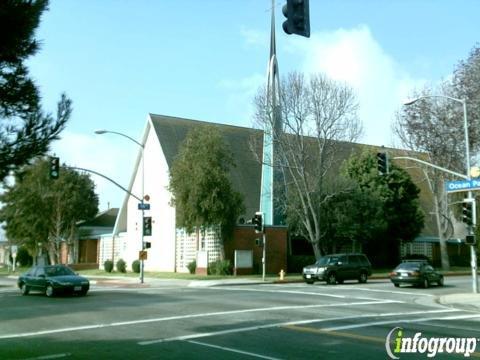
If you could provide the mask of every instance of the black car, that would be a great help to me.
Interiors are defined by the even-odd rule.
[[[77,293],[81,295],[86,295],[89,289],[90,284],[88,279],[78,275],[71,269],[64,265],[50,265],[48,266],[35,266],[29,269],[26,273],[21,275],[18,279],[17,284],[23,295],[28,295],[30,291],[39,291],[43,292],[50,297],[60,293]]]
[[[409,261],[403,262],[394,269],[390,274],[390,279],[394,286],[398,287],[402,284],[408,284],[420,286],[427,288],[432,284],[435,283],[439,286],[444,286],[444,279],[443,275],[435,270],[428,262],[419,260],[421,261]]]
[[[325,281],[329,284],[343,283],[344,280],[357,280],[362,283],[365,283],[371,274],[371,265],[367,257],[363,254],[334,254],[330,255],[327,255],[321,258],[314,264],[303,268],[303,277],[306,283],[312,284],[316,281]]]

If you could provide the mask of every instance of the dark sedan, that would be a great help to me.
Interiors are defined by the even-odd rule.
[[[38,291],[43,292],[49,297],[53,296],[60,293],[77,293],[81,295],[86,295],[89,289],[90,284],[88,279],[78,275],[68,267],[64,265],[52,265],[48,266],[35,266],[29,269],[26,273],[21,275],[18,279],[17,284],[23,295],[28,295],[30,291]]]
[[[444,282],[444,277],[425,261],[407,261],[409,262],[404,262],[397,266],[390,274],[390,280],[397,288],[402,284],[409,284],[421,286],[428,288],[431,284],[435,283],[440,286],[443,286]]]

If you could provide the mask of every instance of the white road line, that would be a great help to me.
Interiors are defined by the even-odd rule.
[[[360,324],[356,324],[326,328],[321,329],[324,331],[334,331],[354,329],[374,326],[379,325],[393,324],[404,323],[414,323],[427,321],[440,320],[444,321],[445,320],[452,320],[467,319],[476,318],[480,317],[480,315],[473,315],[469,314],[469,315],[454,316],[448,317],[433,317],[429,318],[407,319],[390,320],[386,321],[374,322]]]
[[[338,298],[347,298],[343,295],[323,294],[324,293],[311,292],[291,290],[277,290],[257,289],[245,288],[243,287],[239,288],[233,287],[223,286],[221,287],[210,287],[205,289],[220,291],[219,290],[239,291],[252,292],[277,293],[285,293],[299,295],[305,295],[320,296]]]
[[[263,312],[289,310],[311,308],[334,307],[345,307],[361,305],[368,305],[394,303],[401,303],[400,301],[388,300],[384,300],[382,301],[345,302],[343,303],[325,304],[303,305],[281,306],[274,307],[256,308],[207,313],[192,314],[158,318],[118,322],[112,323],[88,325],[75,327],[56,329],[47,330],[32,332],[14,334],[0,335],[0,340],[4,339],[26,337],[50,334],[59,333],[97,329],[110,327],[114,327],[167,321],[187,319],[206,317],[258,312]]]
[[[431,327],[437,327],[453,329],[458,330],[469,331],[476,332],[480,332],[480,328],[474,328],[458,326],[451,326],[444,324],[435,324],[427,322],[419,322],[420,325],[425,325]]]
[[[264,359],[273,360],[280,360],[282,359],[262,355],[254,353],[239,350],[227,347],[225,347],[194,341],[187,341],[190,343],[199,345],[213,348],[223,350],[250,356]]]
[[[350,316],[327,318],[321,318],[305,320],[284,322],[247,327],[230,329],[213,332],[192,334],[168,338],[144,341],[138,342],[138,345],[142,346],[175,341],[183,341],[207,337],[224,335],[228,334],[244,332],[249,332],[257,330],[279,327],[282,327],[296,325],[302,325],[314,323],[362,318],[373,317],[409,315],[423,314],[428,313],[440,313],[457,312],[462,311],[455,309],[444,309],[440,310],[420,311],[398,313],[362,314]],[[397,320],[398,321],[389,321],[384,323],[390,323],[401,322]]]
[[[32,358],[24,359],[25,360],[46,360],[62,358],[64,357],[71,356],[71,353],[60,353],[62,354],[58,354],[46,355]]]
[[[353,290],[357,290],[370,292],[387,293],[405,295],[411,295],[424,296],[433,297],[436,295],[426,293],[416,292],[400,291],[390,290],[374,289],[366,287],[348,286],[350,285],[341,286],[331,286],[318,288],[323,290],[324,289],[329,291],[332,290],[340,290],[338,291],[346,290],[344,291]],[[306,285],[292,285],[292,287],[304,288]],[[265,286],[271,286],[278,287],[286,285],[278,285],[272,284],[274,285],[262,285]],[[309,285],[310,287],[313,285]]]

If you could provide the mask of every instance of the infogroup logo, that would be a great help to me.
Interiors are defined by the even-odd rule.
[[[431,358],[440,353],[454,354],[462,354],[466,357],[470,357],[471,354],[474,353],[477,345],[477,338],[471,337],[473,338],[433,337],[422,337],[422,333],[418,332],[412,337],[408,337],[404,336],[403,328],[395,327],[387,334],[385,345],[387,353],[391,359],[400,359],[400,354],[409,353],[426,354],[427,357]]]

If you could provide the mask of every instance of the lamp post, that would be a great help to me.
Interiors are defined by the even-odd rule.
[[[144,190],[144,179],[145,179],[144,175],[145,171],[144,156],[144,152],[145,146],[141,143],[129,136],[120,132],[113,131],[102,129],[100,129],[95,131],[96,134],[104,134],[109,133],[118,135],[124,137],[128,139],[136,144],[141,147],[142,155],[141,153],[142,161],[142,169],[141,192],[141,211],[142,221],[139,223],[142,224],[141,231],[141,250],[143,251],[145,250],[144,233],[143,229],[144,209],[144,197],[145,199]],[[140,279],[141,283],[144,283],[144,261],[142,256],[141,262],[140,275]]]
[[[468,124],[466,103],[466,99],[460,99],[452,97],[445,95],[426,95],[413,99],[405,100],[404,105],[408,106],[422,99],[433,98],[443,98],[463,104],[463,109],[464,129],[465,145],[466,167],[466,176],[469,181],[471,180],[470,167],[470,154],[469,147]],[[477,260],[474,245],[470,246],[471,257],[472,285],[473,293],[478,293],[477,274]],[[472,225],[468,227],[468,234],[471,235],[473,234],[476,224],[476,202],[474,198],[471,189],[468,192],[468,198],[472,203]]]

